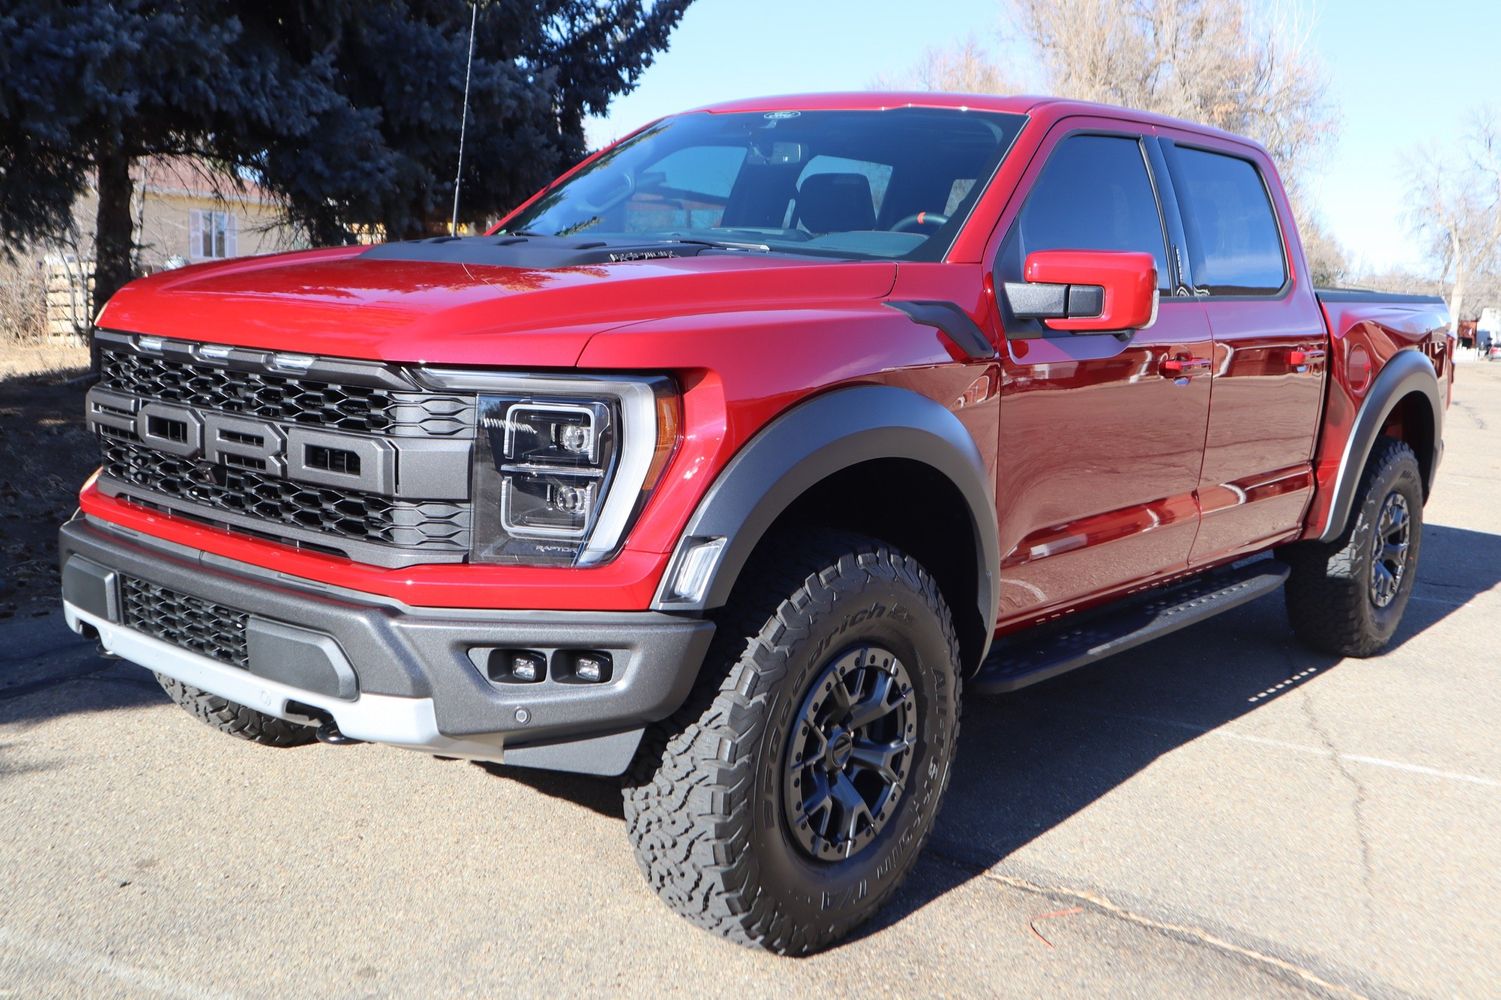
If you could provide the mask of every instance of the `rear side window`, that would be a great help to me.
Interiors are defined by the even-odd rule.
[[[1020,214],[1006,251],[1018,271],[1031,251],[1059,249],[1151,252],[1155,260],[1161,289],[1170,287],[1162,223],[1140,143],[1133,138],[1076,134],[1062,141],[1047,161]]]
[[[1262,178],[1254,164],[1241,158],[1178,146],[1172,150],[1172,175],[1183,213],[1194,285],[1200,292],[1219,295],[1276,294],[1286,282],[1286,263],[1277,219]]]

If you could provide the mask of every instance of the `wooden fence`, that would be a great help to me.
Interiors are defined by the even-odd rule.
[[[72,337],[85,335],[92,319],[93,261],[61,260],[54,258],[45,263],[46,331],[50,337]]]

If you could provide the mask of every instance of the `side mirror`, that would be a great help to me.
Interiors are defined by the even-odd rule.
[[[1024,282],[1005,282],[1004,289],[1008,305],[1016,318],[1041,319],[1049,329],[1073,332],[1117,332],[1148,327],[1155,321],[1158,301],[1157,278],[1154,259],[1150,253],[1113,251],[1049,250],[1030,253],[1024,262]]]

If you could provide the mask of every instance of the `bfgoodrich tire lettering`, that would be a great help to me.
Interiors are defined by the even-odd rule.
[[[1300,543],[1280,553],[1292,568],[1285,590],[1286,607],[1296,635],[1311,646],[1339,656],[1368,657],[1385,647],[1397,629],[1414,585],[1422,532],[1422,483],[1418,460],[1408,445],[1392,437],[1379,438],[1364,470],[1349,524],[1339,537],[1328,543]],[[1393,509],[1406,512],[1405,531],[1390,522]],[[1400,554],[1394,542],[1402,540]]]
[[[155,678],[173,701],[200,721],[227,734],[243,740],[269,746],[286,747],[305,745],[316,741],[316,732],[314,728],[264,714],[159,673],[154,673]]]
[[[930,575],[913,559],[876,541],[846,534],[825,533],[777,539],[762,549],[776,554],[750,566],[733,596],[694,694],[685,707],[650,733],[627,779],[624,798],[628,831],[647,879],[669,906],[693,922],[739,943],[791,954],[814,952],[838,939],[876,912],[910,870],[933,826],[948,780],[958,728],[959,694],[958,647],[949,610]],[[839,861],[817,860],[790,834],[785,779],[792,734],[812,687],[834,659],[869,644],[903,663],[915,700],[916,731],[903,792],[876,837]]]

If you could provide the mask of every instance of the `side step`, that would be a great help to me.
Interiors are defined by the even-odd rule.
[[[1084,620],[1053,626],[1045,625],[998,642],[976,676],[967,684],[968,689],[985,694],[1006,694],[1124,651],[1242,605],[1277,589],[1287,578],[1290,568],[1275,559],[1265,559],[1147,592]]]

